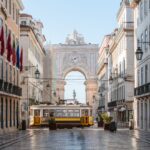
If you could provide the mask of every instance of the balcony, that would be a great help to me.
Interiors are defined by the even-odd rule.
[[[18,87],[19,86],[14,85],[11,83],[7,82],[2,79],[0,79],[0,91],[10,94],[12,94],[18,96],[22,96],[22,88]]]
[[[123,22],[118,30],[118,34],[119,33],[122,31],[133,31],[134,29],[134,23],[132,22]]]
[[[108,107],[113,107],[117,106],[117,101],[113,101],[108,103]]]
[[[4,83],[3,79],[0,79],[0,91],[2,91],[3,87],[3,81]]]
[[[4,80],[3,92],[8,92],[8,85],[9,83],[5,81]]]
[[[140,86],[134,89],[134,96],[140,96],[141,95],[150,93],[150,83],[147,83],[147,84]]]

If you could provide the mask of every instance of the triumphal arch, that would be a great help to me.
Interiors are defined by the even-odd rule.
[[[55,44],[51,45],[52,72],[53,84],[53,89],[56,89],[56,92],[60,99],[64,99],[64,88],[66,83],[64,79],[65,79],[66,75],[72,71],[78,71],[82,73],[85,77],[86,81],[85,80],[86,92],[86,102],[90,105],[92,105],[93,101],[93,97],[97,90],[97,84],[96,71],[98,51],[98,46],[97,44],[85,43],[84,38],[83,36],[76,31],[73,32],[73,33],[67,36],[65,44],[59,43],[61,44]]]

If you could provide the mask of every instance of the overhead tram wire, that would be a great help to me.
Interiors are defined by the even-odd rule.
[[[72,78],[68,79],[58,78],[40,78],[37,80],[48,80],[46,81],[51,80],[80,80],[78,81],[82,80],[80,81],[84,80],[88,80],[86,79],[79,79],[81,78],[76,79]],[[96,78],[91,78],[91,80],[99,80]]]

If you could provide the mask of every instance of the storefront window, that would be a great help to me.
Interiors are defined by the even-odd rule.
[[[3,109],[4,111],[3,106],[4,106],[3,103],[3,98],[1,98],[1,105],[0,109],[1,107],[0,112],[0,116],[1,128],[3,128]]]

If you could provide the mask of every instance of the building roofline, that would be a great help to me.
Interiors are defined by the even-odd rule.
[[[22,11],[24,8],[24,6],[22,0],[16,0],[16,1],[21,9]]]
[[[31,17],[29,18],[33,19],[32,15],[26,13],[22,13],[21,12],[20,17]]]
[[[45,52],[44,46],[42,46],[37,37],[32,27],[31,27],[27,25],[20,25],[20,30],[24,28],[31,30],[32,30],[33,33],[35,37],[41,48],[44,54],[45,56],[46,54],[46,50]]]

